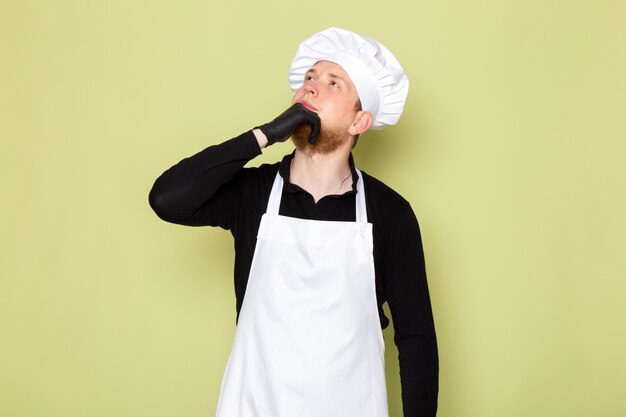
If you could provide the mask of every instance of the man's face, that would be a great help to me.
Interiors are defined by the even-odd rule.
[[[303,85],[295,93],[292,100],[292,104],[299,103],[318,114],[321,120],[321,130],[320,135],[315,144],[311,146],[307,141],[311,126],[302,126],[294,132],[293,139],[297,147],[301,148],[308,147],[321,153],[330,153],[350,138],[349,128],[355,121],[357,114],[356,106],[359,99],[356,89],[347,73],[337,64],[327,61],[319,61],[306,73]]]

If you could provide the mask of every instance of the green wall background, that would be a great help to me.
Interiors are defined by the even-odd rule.
[[[213,415],[222,374],[234,333],[233,252],[228,231],[171,226],[155,218],[146,199],[155,177],[178,160],[273,118],[289,104],[286,70],[300,40],[328,26],[344,27],[375,37],[391,48],[407,70],[412,85],[404,116],[398,126],[364,135],[354,153],[358,166],[393,186],[412,203],[422,228],[441,357],[440,417],[625,416],[626,340],[626,215],[626,2],[507,0],[352,2],[232,2],[142,0],[76,1],[2,1],[0,8],[0,136],[1,243],[0,252],[0,416],[140,417]],[[401,417],[396,353],[391,329],[385,330],[391,417]],[[287,144],[273,148],[252,163],[275,161],[292,148]]]

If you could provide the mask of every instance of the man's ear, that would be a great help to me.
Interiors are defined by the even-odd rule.
[[[372,123],[372,114],[367,111],[358,111],[356,115],[354,123],[350,126],[349,131],[350,135],[355,136],[359,135],[369,129]]]

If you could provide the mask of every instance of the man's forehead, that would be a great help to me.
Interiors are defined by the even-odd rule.
[[[345,81],[351,86],[353,86],[353,83],[348,73],[340,65],[330,61],[317,61],[306,73],[316,73],[325,72],[329,76],[333,78],[337,78]]]

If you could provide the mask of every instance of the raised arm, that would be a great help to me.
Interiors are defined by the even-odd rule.
[[[149,203],[157,215],[163,220],[174,223],[192,226],[210,225],[228,228],[232,221],[231,217],[241,202],[241,193],[217,192],[234,179],[247,162],[261,153],[262,136],[249,131],[239,136],[217,145],[211,146],[181,161],[170,168],[157,178],[149,194]]]
[[[247,162],[261,153],[261,149],[274,143],[287,140],[295,128],[303,124],[310,124],[312,128],[309,140],[314,142],[319,133],[320,125],[319,116],[296,103],[270,122],[223,143],[209,147],[196,154],[181,161],[163,173],[155,182],[149,194],[149,203],[157,215],[163,220],[181,225],[198,226],[209,225],[231,229],[242,202],[242,193],[237,191],[237,181],[243,181],[242,176],[237,177]]]

